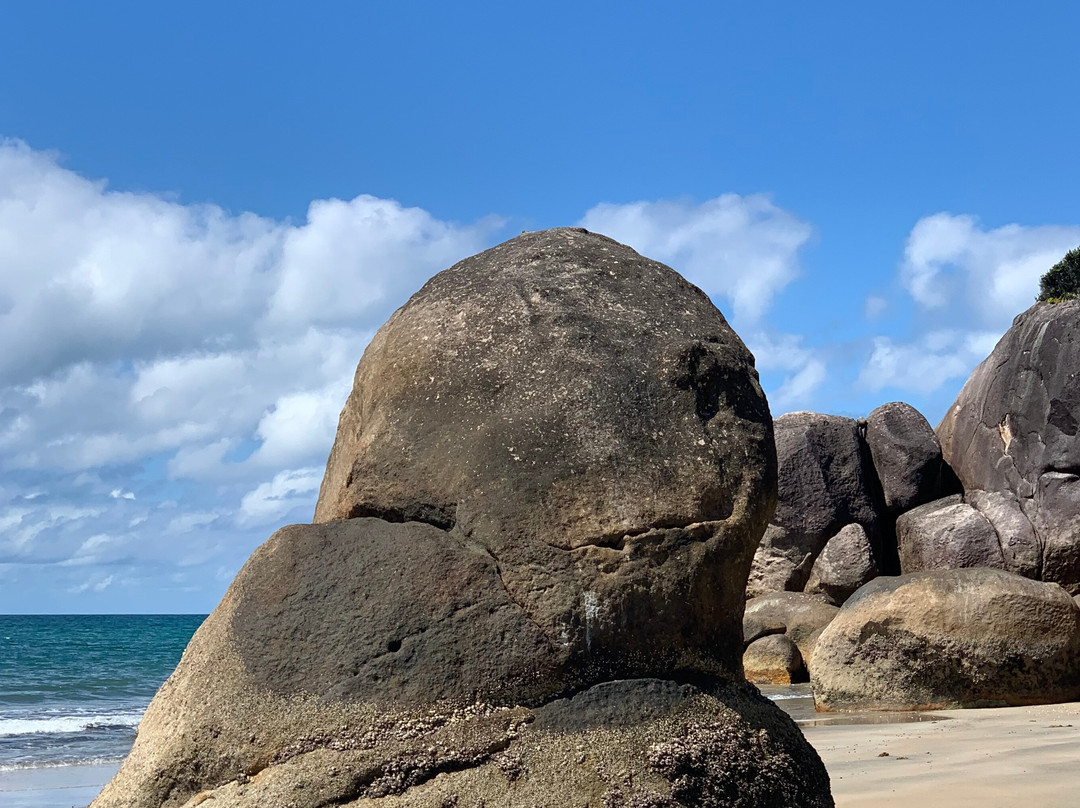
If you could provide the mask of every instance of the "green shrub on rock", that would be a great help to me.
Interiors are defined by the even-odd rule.
[[[1076,298],[1080,293],[1080,246],[1066,253],[1063,259],[1056,264],[1040,278],[1040,294],[1037,301],[1054,303]]]

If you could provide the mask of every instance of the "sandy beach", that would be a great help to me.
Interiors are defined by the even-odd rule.
[[[806,699],[792,699],[783,704],[799,719],[806,736],[824,760],[830,774],[837,808],[1012,808],[1023,804],[1043,808],[1075,808],[1080,788],[1080,703],[989,709],[943,711],[932,714],[896,716],[881,714],[847,717],[840,714],[813,714]],[[87,805],[116,770],[117,766],[70,766],[0,772],[0,802],[7,808],[69,808]],[[853,721],[887,721],[891,718],[905,719],[897,723],[849,723]]]
[[[0,771],[0,804],[6,808],[81,808],[89,804],[118,769],[120,764],[86,765],[57,766]]]
[[[1080,805],[1080,702],[1029,707],[944,711],[938,714],[943,720],[911,723],[803,726],[805,735],[823,758],[830,775],[837,808],[886,808],[896,806],[1004,808],[1025,805],[1043,808],[1065,808]]]

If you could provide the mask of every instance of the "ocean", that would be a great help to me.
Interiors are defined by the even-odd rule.
[[[83,764],[117,763],[125,757],[134,741],[136,726],[154,694],[178,663],[183,650],[206,615],[0,615],[0,771]]]

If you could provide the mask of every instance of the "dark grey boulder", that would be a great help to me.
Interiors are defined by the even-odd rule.
[[[848,524],[856,523],[863,526],[877,544],[879,516],[874,503],[875,472],[860,436],[860,427],[856,421],[845,417],[798,411],[777,418],[774,425],[778,465],[778,500],[775,514],[756,554],[748,583],[747,596],[752,598],[771,591],[801,591],[809,578],[814,562],[828,540]]]
[[[1018,705],[1072,701],[1080,697],[1080,608],[1059,585],[1034,581],[998,569],[975,568],[922,572],[896,577],[879,577],[853,595],[819,637],[808,666],[818,710],[904,710],[970,706]]]
[[[800,681],[805,681],[805,668],[798,646],[784,634],[769,634],[755,640],[748,645],[743,657],[743,661],[746,679],[756,684],[789,684]]]
[[[358,367],[320,494],[316,524],[283,528],[253,554],[145,714],[133,750],[94,808],[167,808],[211,800],[221,808],[273,805],[618,805],[831,805],[824,767],[794,725],[743,681],[741,628],[747,569],[775,501],[775,461],[769,414],[750,355],[706,296],[671,270],[603,237],[572,228],[524,235],[433,277],[375,336]]]
[[[1031,523],[1042,552],[1041,578],[1059,582],[1073,593],[1080,591],[1080,535],[1074,527],[1080,520],[1080,497],[1074,487],[1080,473],[1080,437],[1076,434],[1080,420],[1080,299],[1056,304],[1037,304],[1018,316],[987,359],[977,367],[937,429],[945,460],[954,468],[965,489],[1013,494]]]
[[[1004,568],[1004,559],[1000,543],[994,528],[985,516],[972,506],[963,502],[961,495],[954,495],[916,508],[900,516],[896,524],[901,568],[903,573],[931,570],[983,567]]]
[[[941,447],[932,427],[914,407],[902,402],[893,402],[881,406],[872,411],[866,418],[866,440],[882,490],[885,505],[894,516],[902,512],[937,499],[943,495],[943,475]]]
[[[859,588],[877,576],[879,572],[868,536],[860,524],[847,525],[828,541],[824,549],[816,560],[804,591],[810,594],[821,594],[832,604],[839,606]]]

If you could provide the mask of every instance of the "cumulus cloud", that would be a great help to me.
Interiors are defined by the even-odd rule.
[[[768,396],[770,407],[774,415],[796,410],[812,409],[816,394],[828,377],[827,364],[820,351],[806,347],[801,336],[789,334],[773,334],[761,331],[747,337],[746,342],[755,357],[757,366],[764,380],[773,375],[778,377]]]
[[[278,472],[271,481],[262,483],[243,497],[237,520],[240,525],[253,525],[266,524],[278,521],[299,504],[306,504],[310,499],[309,494],[318,491],[323,474],[323,469],[314,467]]]
[[[798,252],[814,234],[811,226],[773,203],[768,196],[726,194],[699,204],[679,201],[637,202],[623,205],[601,204],[590,209],[581,220],[580,225],[628,244],[643,254],[673,266],[723,306],[723,298],[732,302],[733,318],[745,324],[754,324],[767,311],[774,296],[799,275]]]
[[[337,422],[358,360],[375,329],[432,274],[496,242],[502,222],[494,217],[464,224],[438,220],[426,211],[370,196],[312,201],[302,222],[278,221],[250,213],[231,213],[211,204],[187,205],[158,195],[117,191],[65,169],[56,157],[15,141],[0,141],[0,338],[0,468],[0,570],[49,568],[57,592],[156,592],[160,589],[220,591],[219,570],[236,570],[255,544],[285,520],[309,519]],[[778,292],[798,274],[798,252],[813,234],[809,225],[760,196],[725,195],[703,203],[659,202],[596,206],[581,221],[674,266],[749,323],[757,322]],[[803,403],[817,391],[827,374],[823,360],[790,337],[762,342],[780,353],[758,356],[778,377],[777,401]]]
[[[1031,306],[1039,290],[1039,278],[1070,249],[1080,243],[1080,226],[1034,226],[1008,225],[993,229],[983,227],[976,216],[939,213],[918,220],[908,237],[898,278],[915,305],[915,334],[908,338],[880,335],[874,338],[859,374],[859,384],[872,392],[890,388],[900,393],[926,395],[955,388],[955,392],[979,362],[987,356],[1017,314]],[[878,306],[867,300],[867,315],[879,315]]]
[[[1037,294],[1039,278],[1070,249],[1080,244],[1080,227],[1007,225],[996,229],[984,229],[976,216],[940,213],[918,220],[907,240],[900,279],[916,302],[925,308],[938,309],[951,303],[967,305],[985,324],[998,324],[1030,306]]]
[[[235,552],[229,542],[239,526],[261,526],[293,509],[315,504],[310,469],[325,461],[358,358],[378,325],[432,274],[491,244],[502,222],[492,218],[469,224],[440,221],[425,211],[369,196],[313,201],[303,222],[281,222],[249,213],[233,214],[213,205],[186,205],[152,194],[121,193],[65,169],[55,156],[12,140],[0,142],[0,338],[7,349],[0,352],[0,503],[8,507],[0,526],[0,563],[65,561],[142,566],[215,559],[231,569],[250,549],[250,542]],[[108,576],[68,581],[68,591],[91,590]],[[164,534],[177,538],[169,543],[146,538]]]
[[[898,342],[886,337],[875,337],[871,355],[860,372],[859,381],[865,388],[875,391],[890,388],[927,394],[935,391],[951,380],[965,380],[975,366],[987,356],[1001,335],[996,332],[945,330],[931,332],[909,343]]]

